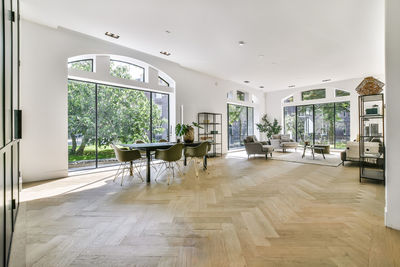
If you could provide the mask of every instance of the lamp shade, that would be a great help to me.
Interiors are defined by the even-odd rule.
[[[364,80],[357,86],[356,90],[359,95],[370,95],[379,94],[381,93],[383,89],[382,89],[385,84],[371,76],[369,77],[364,78]]]

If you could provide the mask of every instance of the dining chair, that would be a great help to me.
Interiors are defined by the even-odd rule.
[[[115,155],[120,165],[117,171],[113,180],[115,183],[115,181],[121,173],[122,174],[121,179],[121,185],[122,187],[123,183],[125,171],[127,168],[130,173],[131,170],[133,175],[135,170],[136,170],[138,174],[138,176],[142,181],[143,182],[144,180],[139,170],[140,166],[137,166],[137,163],[141,161],[142,158],[139,150],[131,150],[123,149],[119,148],[113,144],[110,145],[113,149],[115,153]]]
[[[185,147],[184,152],[185,157],[187,158],[191,158],[191,162],[195,163],[194,164],[195,172],[197,179],[199,175],[198,166],[202,161],[200,160],[207,156],[207,154],[210,148],[210,143],[208,142],[202,142],[201,144],[195,147]],[[205,169],[205,167],[202,168]]]
[[[177,171],[181,173],[180,168],[178,161],[182,158],[182,153],[184,146],[183,144],[179,143],[174,145],[167,149],[157,149],[155,152],[155,158],[162,161],[160,165],[159,170],[156,176],[156,181],[157,183],[157,178],[164,172],[169,169],[172,173],[172,181],[174,180],[175,176],[175,168],[177,168]],[[170,183],[170,178],[168,174],[167,184],[169,185]],[[164,169],[162,168],[165,167]]]

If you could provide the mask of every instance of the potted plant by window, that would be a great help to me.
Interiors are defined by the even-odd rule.
[[[182,124],[178,123],[175,128],[175,132],[177,137],[179,137],[183,136],[183,139],[185,143],[193,143],[194,141],[194,127],[202,128],[200,125],[194,122],[191,123],[193,124]],[[180,140],[181,139],[177,139],[179,143]]]
[[[260,133],[266,133],[266,134],[269,140],[270,139],[272,135],[281,133],[282,128],[279,124],[277,120],[278,119],[274,119],[273,123],[272,121],[271,123],[267,115],[265,114],[262,118],[260,123],[257,123],[256,125]]]

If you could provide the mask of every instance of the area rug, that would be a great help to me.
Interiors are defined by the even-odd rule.
[[[307,151],[305,156],[306,157],[302,158],[302,154],[303,152],[301,148],[301,151],[293,152],[287,152],[283,153],[283,152],[274,151],[271,159],[275,160],[279,160],[299,163],[308,164],[314,164],[328,166],[336,167],[340,165],[342,162],[340,158],[340,154],[338,153],[334,153],[326,154],[324,160],[322,154],[319,154],[315,153],[315,159],[313,159],[311,152]]]

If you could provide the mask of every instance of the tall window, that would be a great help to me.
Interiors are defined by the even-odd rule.
[[[328,144],[335,148],[344,148],[350,139],[350,102],[339,102],[333,103],[297,106],[290,106],[284,107],[284,130],[285,134],[290,134],[292,138],[297,140],[302,145],[306,140],[312,144]]]
[[[249,135],[254,135],[254,110],[252,107],[240,106],[241,105],[228,104],[228,149],[238,148],[244,146],[243,139]]]
[[[162,138],[163,139],[169,140],[168,122],[169,114],[169,96],[165,94],[144,91],[92,83],[69,80],[68,85],[68,121],[69,169],[97,167],[112,164],[116,162],[114,153],[110,146],[111,143],[121,144],[122,143],[133,143],[137,140],[142,140],[145,142],[155,142]]]
[[[129,63],[111,59],[110,62],[110,74],[113,76],[121,78],[126,79],[134,80],[144,82],[144,77],[145,71],[143,67],[138,66],[131,63]]]

